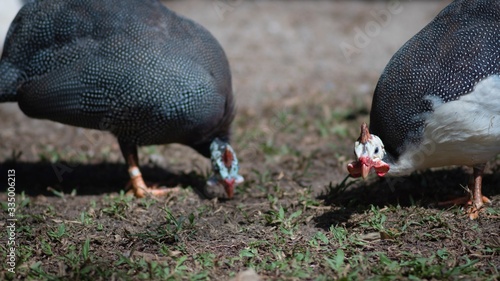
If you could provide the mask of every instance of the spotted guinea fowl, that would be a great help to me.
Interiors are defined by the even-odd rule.
[[[0,64],[0,102],[17,102],[21,110],[30,117],[51,120],[70,125],[108,131],[117,137],[121,150],[129,168],[134,194],[139,197],[164,194],[168,190],[147,188],[138,167],[137,146],[178,143],[190,146],[203,155],[211,158],[214,175],[209,179],[208,184],[219,183],[224,186],[228,197],[233,197],[234,185],[244,180],[238,173],[238,160],[229,143],[230,128],[234,115],[234,106],[230,70],[224,51],[214,37],[203,27],[169,10],[156,0],[122,0],[118,3],[113,0],[39,0],[24,6],[14,20],[8,33]]]
[[[374,94],[370,118],[370,128],[362,124],[361,135],[355,145],[356,161],[347,166],[352,177],[366,176],[372,168],[379,176],[408,174],[416,170],[453,165],[468,165],[474,168],[473,180],[470,184],[471,191],[469,214],[469,218],[477,218],[479,210],[489,201],[481,192],[483,170],[486,162],[500,152],[500,1],[467,1],[459,0],[453,2],[438,14],[436,18],[405,44],[401,48],[391,59],[380,78]]]

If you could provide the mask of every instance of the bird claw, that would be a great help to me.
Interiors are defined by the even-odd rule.
[[[166,188],[160,187],[162,188],[150,187],[141,187],[137,188],[133,188],[131,189],[126,193],[129,195],[133,195],[138,198],[151,197],[164,197],[180,191],[180,187],[170,188]]]
[[[479,213],[482,209],[483,208],[479,209],[478,209],[474,207],[470,207],[472,208],[468,208],[467,212],[469,219],[474,220],[478,218],[479,217]]]
[[[160,187],[158,183],[156,183],[148,187],[143,181],[142,177],[135,177],[130,180],[125,188],[129,189],[126,194],[128,195],[132,195],[138,198],[151,197],[162,197],[167,196],[180,191],[179,187],[172,188],[168,188]]]
[[[478,218],[481,211],[484,210],[484,204],[490,204],[491,200],[484,196],[482,196],[482,197],[476,200],[474,197],[472,200],[467,201],[467,213],[470,219],[473,220]]]
[[[476,219],[479,217],[479,213],[484,209],[484,204],[488,204],[492,201],[485,196],[480,196],[482,197],[477,200],[475,198],[471,198],[471,196],[464,196],[462,197],[456,198],[448,201],[440,202],[439,201],[438,206],[457,205],[461,205],[465,207],[466,209],[467,216],[472,220]]]

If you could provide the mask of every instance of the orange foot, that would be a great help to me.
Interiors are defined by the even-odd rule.
[[[470,219],[475,219],[479,217],[479,213],[483,208],[484,204],[488,204],[492,202],[485,196],[481,196],[481,198],[475,198],[473,199],[468,201],[467,204],[468,208],[467,209],[467,213]]]
[[[144,182],[142,176],[137,176],[132,178],[127,185],[127,189],[131,187],[131,189],[127,191],[127,195],[133,195],[138,198],[151,197],[161,197],[165,196],[170,195],[181,190],[177,187],[173,188],[159,188],[156,184],[149,188]]]
[[[128,165],[128,171],[131,180],[127,186],[128,189],[132,185],[132,189],[127,192],[127,194],[132,194],[139,198],[143,198],[147,196],[164,196],[176,192],[180,190],[179,188],[166,189],[162,188],[150,188],[146,185],[144,181],[141,173],[139,169],[137,151],[137,146],[133,144],[125,142],[119,141],[121,150],[124,157]]]
[[[467,213],[470,219],[475,219],[479,217],[479,213],[483,208],[484,204],[491,203],[491,201],[486,197],[482,195],[482,180],[485,164],[478,164],[473,166],[473,175],[469,181],[468,188],[469,196],[456,199],[451,201],[443,202],[438,205],[449,205],[450,203],[456,205],[458,204],[467,206]]]
[[[474,219],[478,218],[479,214],[479,213],[483,208],[484,204],[488,204],[492,201],[486,197],[487,196],[480,196],[482,197],[477,200],[474,199],[469,196],[465,196],[446,201],[440,202],[439,201],[438,206],[443,206],[458,205],[465,206],[467,209],[467,215],[468,215],[470,219]],[[473,202],[476,201],[478,202]]]

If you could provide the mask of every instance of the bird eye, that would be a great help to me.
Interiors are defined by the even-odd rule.
[[[374,153],[377,154],[378,154],[379,150],[379,147],[376,147]]]

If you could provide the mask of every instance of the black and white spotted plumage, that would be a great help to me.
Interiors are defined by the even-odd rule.
[[[230,70],[224,52],[216,40],[204,28],[190,20],[177,15],[155,0],[124,0],[119,2],[108,0],[42,0],[25,6],[18,15],[11,26],[0,65],[0,101],[17,101],[24,113],[31,117],[48,119],[70,125],[110,131],[123,141],[141,145],[159,144],[177,142],[197,146],[205,144],[206,148],[200,149],[208,156],[210,141],[215,137],[227,139],[229,135],[229,125],[233,116],[233,105]]]
[[[469,185],[471,197],[459,203],[469,202],[468,214],[471,219],[477,218],[484,204],[491,201],[482,195],[482,179],[485,163],[500,152],[500,2],[489,0],[457,0],[450,4],[430,23],[405,44],[392,58],[381,76],[375,91],[370,118],[370,129],[365,124],[361,126],[361,134],[354,147],[357,160],[346,166],[352,177],[366,177],[372,169],[380,176],[390,175],[397,176],[409,174],[414,171],[435,167],[465,165],[474,167],[473,178]]]
[[[14,20],[8,33],[0,63],[0,102],[17,101],[21,110],[29,117],[47,119],[74,126],[109,131],[117,137],[125,157],[133,169],[137,163],[126,157],[138,154],[134,146],[173,143],[189,145],[205,156],[211,157],[210,145],[215,139],[229,145],[230,125],[234,116],[234,105],[230,69],[225,53],[215,38],[202,26],[169,10],[157,0],[37,0],[24,6]],[[229,175],[229,183],[241,178],[237,173]]]
[[[391,161],[397,162],[400,156],[422,142],[423,132],[428,117],[432,114],[435,103],[446,103],[457,100],[462,96],[471,93],[477,83],[494,74],[500,74],[500,1],[484,0],[475,1],[467,0],[458,0],[449,5],[430,23],[405,44],[391,59],[380,78],[374,94],[370,118],[370,132],[380,137]]]

